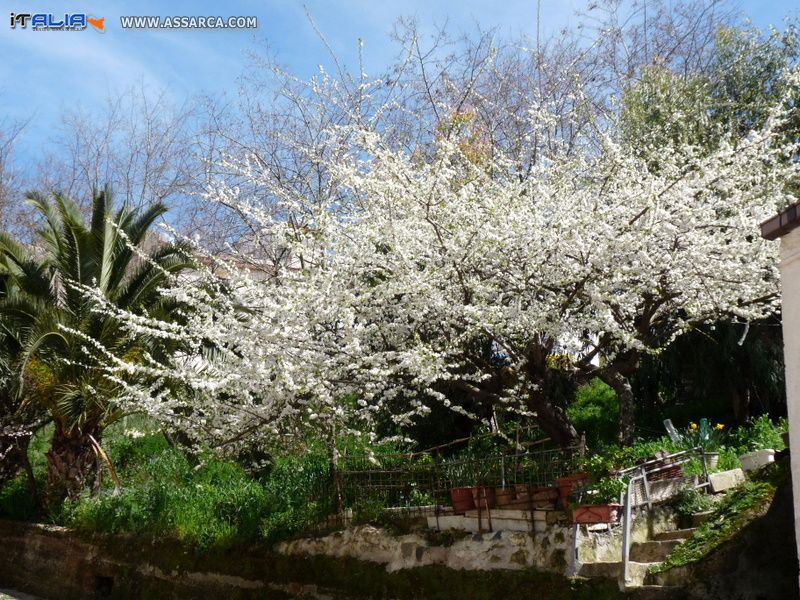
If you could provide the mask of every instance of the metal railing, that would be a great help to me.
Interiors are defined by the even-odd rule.
[[[685,485],[691,485],[696,488],[708,487],[708,468],[706,455],[702,447],[696,447],[691,449],[675,453],[651,460],[620,472],[620,477],[628,477],[627,488],[621,499],[623,507],[622,577],[625,584],[629,582],[629,565],[631,528],[634,509],[640,509],[646,506],[649,510],[655,503],[664,501],[674,497]],[[699,460],[703,471],[697,475],[687,475],[683,473],[684,466],[695,460]]]

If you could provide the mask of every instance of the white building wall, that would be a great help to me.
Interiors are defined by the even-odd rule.
[[[798,556],[800,556],[800,226],[783,235],[781,242],[782,313],[789,427],[789,432],[791,447],[791,467],[793,487],[795,530],[796,542],[798,546]]]

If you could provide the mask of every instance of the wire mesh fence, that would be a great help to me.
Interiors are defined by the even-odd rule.
[[[450,489],[460,487],[506,487],[522,484],[539,487],[553,485],[556,478],[569,474],[575,455],[580,451],[578,446],[570,448],[529,451],[484,457],[444,458],[436,454],[383,456],[379,467],[363,459],[345,459],[340,462],[338,474],[342,507],[346,509],[371,504],[418,512],[419,507],[431,507],[450,504]]]
[[[707,485],[708,477],[707,456],[701,447],[699,447],[664,455],[620,472],[619,476],[633,479],[633,484],[631,488],[631,497],[627,500],[633,508],[665,501],[674,496],[684,487],[703,487]]]

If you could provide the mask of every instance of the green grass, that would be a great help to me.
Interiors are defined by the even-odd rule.
[[[55,518],[56,522],[84,532],[118,533],[129,532],[156,537],[176,539],[200,550],[229,547],[238,544],[259,541],[271,542],[296,535],[314,526],[328,507],[321,505],[314,487],[322,475],[319,457],[307,457],[303,459],[278,461],[266,480],[255,479],[240,466],[208,454],[201,456],[196,464],[178,449],[170,447],[161,434],[150,433],[135,439],[121,437],[108,443],[112,458],[117,465],[123,486],[121,495],[115,497],[109,484],[96,496],[85,495],[75,501],[67,501]]]
[[[146,537],[175,539],[201,551],[258,541],[271,542],[295,536],[314,527],[330,509],[327,459],[324,452],[314,451],[302,456],[276,459],[267,476],[255,477],[236,464],[207,453],[195,458],[170,445],[165,437],[147,419],[132,417],[111,427],[104,432],[102,442],[116,468],[122,484],[122,494],[114,497],[112,479],[104,472],[102,490],[95,496],[86,494],[73,501],[67,501],[51,515],[44,514],[28,492],[26,478],[22,473],[0,489],[0,518],[28,521],[48,521],[91,534],[135,533]],[[29,453],[40,494],[46,478],[46,454],[53,428],[48,426],[34,436]]]
[[[747,481],[729,493],[717,507],[708,521],[700,526],[691,538],[677,547],[661,564],[651,570],[654,572],[662,572],[674,568],[697,562],[705,557],[734,537],[746,526],[756,518],[761,516],[768,510],[779,484],[786,481],[789,476],[788,463],[776,464],[764,468],[754,479]]]

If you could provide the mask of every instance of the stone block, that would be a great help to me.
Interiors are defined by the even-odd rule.
[[[735,487],[744,482],[745,478],[744,473],[741,468],[736,468],[736,469],[709,474],[709,478],[710,488],[713,493],[719,493]]]
[[[438,517],[438,528],[442,530],[454,529],[461,530],[465,530],[464,516],[460,515],[443,515]],[[433,516],[428,516],[426,520],[429,528],[433,529],[437,529],[437,517]]]

